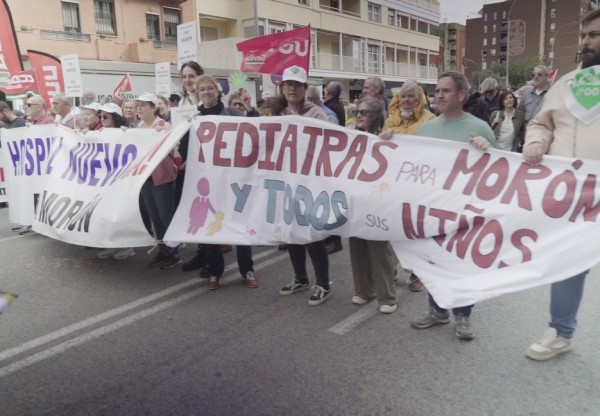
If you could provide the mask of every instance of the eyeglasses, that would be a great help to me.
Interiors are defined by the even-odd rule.
[[[27,103],[26,106],[29,107],[35,106],[39,106],[41,104],[35,104]]]
[[[363,117],[371,113],[373,111],[369,110],[365,110],[363,109],[364,110],[359,110],[355,113],[359,116]]]
[[[199,92],[202,93],[207,92],[211,92],[215,91],[215,88],[211,86],[207,87],[199,88]]]
[[[99,118],[104,120],[109,119],[112,117],[109,115],[100,115]]]
[[[243,103],[239,102],[235,102],[231,104],[233,105],[231,106],[239,107],[243,107]]]
[[[540,76],[541,77],[547,75],[544,73],[534,73],[533,72],[532,77]]]

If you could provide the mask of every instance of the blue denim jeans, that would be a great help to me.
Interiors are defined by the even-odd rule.
[[[556,329],[558,335],[567,338],[572,338],[576,327],[577,322],[576,317],[582,297],[585,278],[589,270],[580,273],[580,274],[552,284],[551,289],[550,314],[551,318],[549,326]]]
[[[468,306],[460,307],[452,309],[453,314],[454,316],[459,315],[467,317],[470,317],[472,310],[474,305],[470,305]],[[428,297],[429,305],[432,307],[439,313],[445,315],[448,313],[448,310],[440,307],[435,301],[433,297],[432,297],[430,293]]]

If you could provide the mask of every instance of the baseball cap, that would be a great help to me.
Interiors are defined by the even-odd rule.
[[[145,92],[136,98],[136,101],[140,101],[149,102],[156,106],[158,105],[158,99],[156,95],[151,93]]]
[[[82,105],[81,108],[88,109],[98,112],[99,111],[102,109],[102,105],[96,102],[93,102],[87,105]]]
[[[180,101],[182,99],[182,95],[179,93],[175,92],[171,94],[170,93],[169,100],[172,101]]]
[[[114,103],[107,103],[102,106],[101,105],[100,111],[103,111],[109,113],[115,113],[120,116],[124,115],[122,113],[121,107]]]
[[[287,67],[283,72],[282,77],[282,82],[289,81],[295,81],[306,84],[308,80],[307,72],[304,68],[297,66]]]

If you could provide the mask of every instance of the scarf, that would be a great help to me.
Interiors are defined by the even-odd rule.
[[[218,101],[217,105],[213,106],[215,107],[205,108],[203,104],[198,107],[198,111],[204,116],[209,115],[222,115],[224,111],[224,104],[220,101]]]

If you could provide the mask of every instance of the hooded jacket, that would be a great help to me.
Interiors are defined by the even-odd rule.
[[[410,134],[415,135],[421,126],[424,123],[436,117],[434,114],[426,110],[427,100],[423,91],[419,88],[419,102],[413,111],[413,116],[409,121],[402,120],[400,113],[401,109],[400,97],[397,93],[393,98],[389,106],[389,115],[384,124],[383,130],[392,129],[397,134]]]

